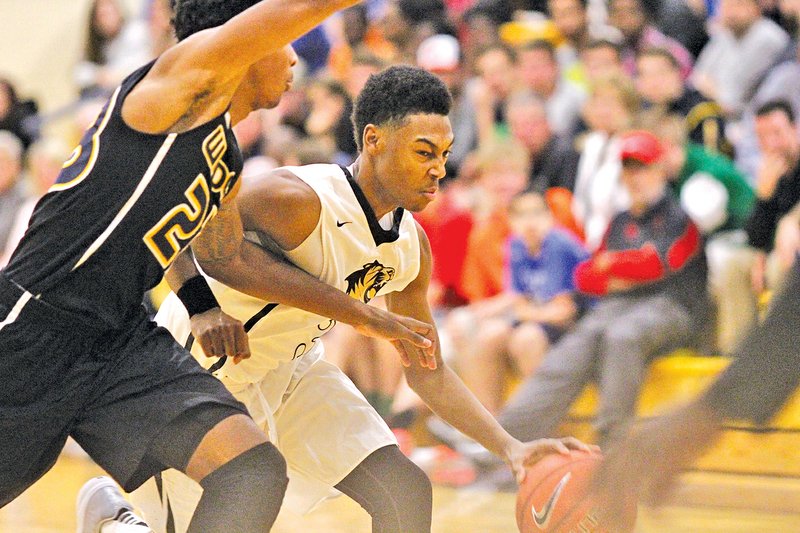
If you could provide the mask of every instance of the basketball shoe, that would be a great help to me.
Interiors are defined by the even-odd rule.
[[[93,478],[84,484],[79,492],[77,500],[77,518],[78,522],[77,533],[153,533],[146,523],[134,513],[131,504],[125,499],[115,482],[108,477],[102,476]]]

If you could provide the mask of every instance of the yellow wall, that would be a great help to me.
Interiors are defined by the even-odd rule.
[[[73,67],[79,58],[85,37],[86,14],[90,0],[0,0],[0,75],[10,77],[17,86],[22,96],[35,98],[43,111],[47,112],[69,103],[76,95],[72,79]],[[139,14],[143,0],[124,0],[128,14]]]

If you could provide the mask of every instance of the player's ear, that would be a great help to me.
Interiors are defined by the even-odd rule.
[[[379,148],[380,141],[381,137],[380,131],[378,127],[372,124],[369,124],[364,128],[363,141],[364,150],[367,151],[373,152]]]

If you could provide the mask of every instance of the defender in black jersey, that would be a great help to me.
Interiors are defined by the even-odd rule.
[[[353,323],[372,335],[408,340],[429,348],[428,325],[370,308],[244,242],[235,197],[242,160],[230,127],[254,109],[274,106],[290,84],[295,55],[288,43],[355,0],[177,0],[175,26],[180,42],[154,61],[131,74],[115,92],[66,164],[56,184],[36,206],[29,228],[0,278],[0,365],[5,381],[0,391],[0,506],[7,504],[51,467],[69,434],[128,491],[168,466],[184,471],[205,488],[189,531],[268,531],[275,518],[286,486],[285,462],[237,401],[163,330],[152,325],[141,308],[143,293],[159,281],[165,269],[171,286],[184,294],[194,333],[208,355],[250,356],[241,323],[224,314],[198,283],[193,259],[185,251],[193,239],[206,264],[224,263],[234,276],[244,256],[249,269],[232,285],[242,291]],[[263,268],[252,273],[253,260]]]

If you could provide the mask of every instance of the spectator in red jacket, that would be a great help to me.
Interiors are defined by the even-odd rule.
[[[527,440],[552,433],[588,381],[595,377],[600,389],[601,403],[596,422],[601,443],[607,444],[634,414],[636,400],[649,362],[657,355],[688,342],[706,314],[706,271],[701,234],[666,187],[667,175],[663,160],[664,148],[655,136],[642,130],[625,134],[621,139],[622,181],[631,196],[631,208],[613,218],[600,250],[576,268],[575,279],[578,291],[598,297],[598,303],[546,354],[540,369],[523,384],[500,414],[499,420],[513,436]]]

